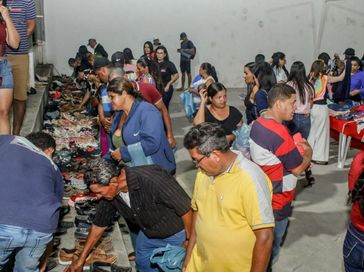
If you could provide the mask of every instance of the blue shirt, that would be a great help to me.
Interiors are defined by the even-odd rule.
[[[256,107],[259,117],[261,114],[261,113],[268,109],[268,107],[267,92],[263,89],[259,89],[256,94],[255,101],[256,99]]]
[[[113,113],[112,105],[110,99],[108,95],[107,89],[107,85],[105,84],[104,83],[101,87],[100,94],[100,99],[102,104],[103,110],[105,117],[111,117]]]
[[[27,34],[27,21],[36,19],[36,8],[34,0],[7,0],[7,6],[9,9],[9,13],[16,28],[20,36],[20,45],[18,49],[14,50],[9,47],[7,49],[7,54],[27,54],[29,50],[29,38]]]
[[[364,96],[364,72],[360,71],[357,71],[356,73],[351,76],[351,84],[350,91],[356,90],[360,90],[360,95],[362,98],[363,100]]]
[[[176,169],[176,165],[174,155],[172,149],[169,144],[166,136],[163,123],[160,112],[154,106],[147,102],[136,99],[133,105],[127,119],[124,124],[122,130],[125,146],[121,147],[120,150],[122,157],[125,162],[131,161],[131,157],[126,146],[140,142],[145,156],[151,156],[154,163],[164,168],[166,171],[171,172]],[[119,122],[122,114],[122,112],[117,112],[113,121],[111,130],[111,134],[113,134],[117,128]]]
[[[0,135],[0,199],[0,224],[12,225],[45,233],[52,233],[56,231],[59,218],[59,210],[61,206],[63,194],[63,183],[61,174],[57,167],[49,157],[26,139],[22,137],[9,135]]]

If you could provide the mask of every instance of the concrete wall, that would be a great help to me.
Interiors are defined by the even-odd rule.
[[[88,38],[94,37],[103,45],[110,55],[114,52],[130,46],[136,58],[142,54],[142,44],[156,35],[168,49],[172,60],[179,67],[179,56],[176,51],[179,46],[179,33],[185,31],[197,47],[197,55],[193,62],[193,71],[196,75],[200,63],[207,61],[215,65],[221,82],[230,87],[242,87],[242,65],[252,60],[257,53],[263,53],[269,58],[274,51],[280,50],[286,53],[289,67],[293,60],[303,60],[308,70],[318,52],[325,51],[331,54],[335,52],[342,53],[345,47],[353,46],[361,57],[363,51],[360,46],[364,43],[363,31],[364,27],[364,0],[358,0],[238,0],[186,0],[182,1],[170,0],[106,0],[102,1],[90,0],[46,0],[44,4],[45,15],[46,61],[54,64],[59,73],[71,73],[66,60],[74,56],[79,46],[87,43]]]

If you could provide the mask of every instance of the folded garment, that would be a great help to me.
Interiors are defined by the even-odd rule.
[[[354,106],[350,103],[340,104],[333,103],[328,105],[328,108],[335,111],[345,111],[349,110]]]

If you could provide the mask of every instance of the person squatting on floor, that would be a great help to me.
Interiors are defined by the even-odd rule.
[[[128,167],[122,167],[118,176],[111,179],[108,185],[102,185],[94,184],[89,187],[101,200],[98,206],[96,215],[85,245],[77,260],[73,261],[71,265],[65,270],[66,272],[81,271],[87,257],[108,226],[113,222],[113,219],[117,213],[122,216],[127,220],[139,226],[140,230],[136,240],[136,263],[140,272],[148,272],[159,271],[157,267],[152,267],[149,259],[154,249],[166,246],[168,244],[179,246],[187,246],[189,242],[192,217],[192,212],[190,206],[190,199],[182,188],[173,177],[160,167],[156,165],[146,165],[148,166]]]
[[[26,138],[18,136],[6,135],[0,135],[0,162],[2,166],[0,170],[0,183],[1,187],[0,194],[0,270],[2,271],[11,254],[15,251],[15,264],[13,272],[29,272],[38,271],[39,260],[56,231],[63,194],[63,181],[59,169],[51,159],[56,147],[55,141],[50,135],[43,132],[30,133]]]

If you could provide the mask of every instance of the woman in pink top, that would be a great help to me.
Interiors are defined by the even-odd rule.
[[[287,123],[287,126],[293,136],[297,133],[300,133],[304,139],[307,139],[310,132],[311,125],[310,114],[311,106],[314,93],[314,88],[307,78],[304,64],[300,61],[297,61],[292,64],[287,84],[295,89],[296,93],[296,108],[293,119]],[[310,168],[307,168],[305,172],[306,179],[308,182],[307,186],[312,185],[315,181]]]
[[[345,71],[339,76],[335,77],[333,76],[329,76],[324,74],[325,68],[325,63],[321,60],[317,60],[313,62],[309,76],[310,82],[314,85],[314,89],[313,106],[311,112],[311,130],[308,139],[308,141],[311,146],[313,150],[312,162],[319,164],[324,165],[328,164],[329,154],[329,112],[326,101],[326,92],[328,83],[333,83],[338,82],[343,80],[345,75]]]

